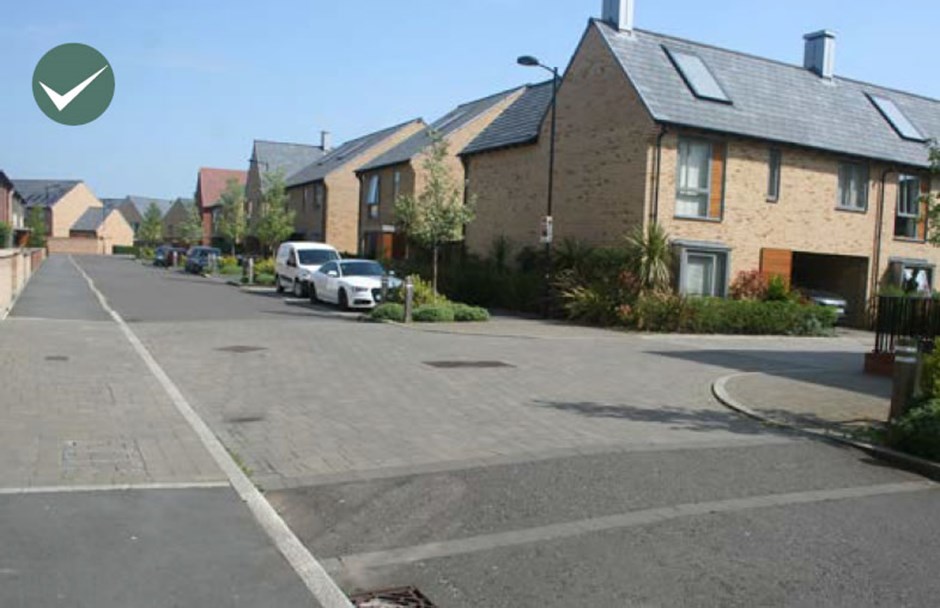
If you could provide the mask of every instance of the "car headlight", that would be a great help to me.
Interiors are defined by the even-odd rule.
[[[312,274],[308,271],[305,270],[300,272],[298,276],[300,280],[304,281],[308,281],[312,278]]]
[[[353,290],[356,293],[366,293],[370,290],[369,289],[365,287],[354,287]]]

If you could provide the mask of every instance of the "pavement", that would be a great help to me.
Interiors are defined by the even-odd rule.
[[[740,417],[712,398],[714,380],[746,372],[826,388],[831,374],[850,374],[870,347],[865,335],[849,334],[829,339],[645,336],[503,317],[485,325],[414,328],[358,322],[332,309],[108,258],[75,258],[197,414],[245,470],[296,537],[348,593],[415,585],[439,607],[704,606],[933,606],[940,586],[930,567],[940,547],[940,494],[932,482],[851,451]],[[107,323],[102,321],[29,320],[26,309],[0,327],[0,341],[16,328],[19,345],[58,323]],[[212,557],[214,572],[245,572],[248,581],[264,575],[264,566],[239,564],[224,545]],[[238,530],[264,544],[265,536],[249,526]],[[140,376],[126,371],[113,380],[134,384]],[[23,436],[48,423],[39,419],[23,427]],[[118,351],[102,368],[127,358]],[[0,528],[0,547],[13,531]],[[91,574],[74,564],[75,579]],[[198,492],[232,492],[225,488],[198,488]],[[278,569],[272,581],[291,580]],[[199,549],[180,545],[180,556]],[[48,273],[62,262],[53,256]]]

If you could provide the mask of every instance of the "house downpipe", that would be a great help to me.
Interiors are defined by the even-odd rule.
[[[662,143],[664,138],[668,132],[668,127],[662,124],[656,143],[656,171],[655,175],[653,199],[650,211],[650,225],[658,223],[658,213],[660,193],[662,153]]]
[[[886,200],[886,187],[887,179],[889,175],[896,172],[896,168],[889,168],[883,171],[880,182],[879,202],[878,207],[876,223],[874,249],[873,253],[872,274],[869,299],[873,303],[878,290],[880,265],[883,237],[883,228]]]

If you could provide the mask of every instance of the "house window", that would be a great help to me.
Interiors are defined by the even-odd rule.
[[[318,183],[314,185],[314,203],[316,208],[318,209],[323,207],[325,198],[325,188],[322,183]]]
[[[895,232],[895,237],[914,239],[918,238],[918,225],[920,217],[920,179],[915,176],[903,175],[899,177],[898,188],[898,198],[896,215]]]
[[[312,196],[312,187],[307,186],[303,188],[303,195],[302,210],[305,211],[311,206]]]
[[[706,140],[682,139],[679,142],[679,152],[676,213],[679,217],[707,218],[709,214],[712,144]]]
[[[838,208],[853,211],[867,211],[868,172],[868,168],[865,164],[844,162],[840,164],[839,173]]]
[[[775,148],[771,148],[769,154],[769,166],[768,181],[767,198],[768,202],[778,202],[780,194],[782,155],[780,150]]]
[[[397,200],[400,194],[401,178],[401,172],[396,170],[394,173],[393,182],[393,199]]]
[[[370,177],[366,202],[368,206],[368,218],[375,219],[379,217],[380,193],[380,175],[374,175]]]
[[[680,293],[691,296],[714,297],[725,297],[727,292],[729,259],[729,249],[719,243],[689,242],[684,245],[679,243],[679,262],[678,285]]]

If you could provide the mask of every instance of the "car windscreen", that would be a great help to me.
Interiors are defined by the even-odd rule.
[[[299,263],[302,265],[321,265],[330,261],[339,259],[338,255],[335,251],[329,250],[300,250],[298,253]]]
[[[384,274],[384,270],[381,265],[376,262],[364,261],[346,262],[342,264],[342,272],[343,276],[380,276]]]

